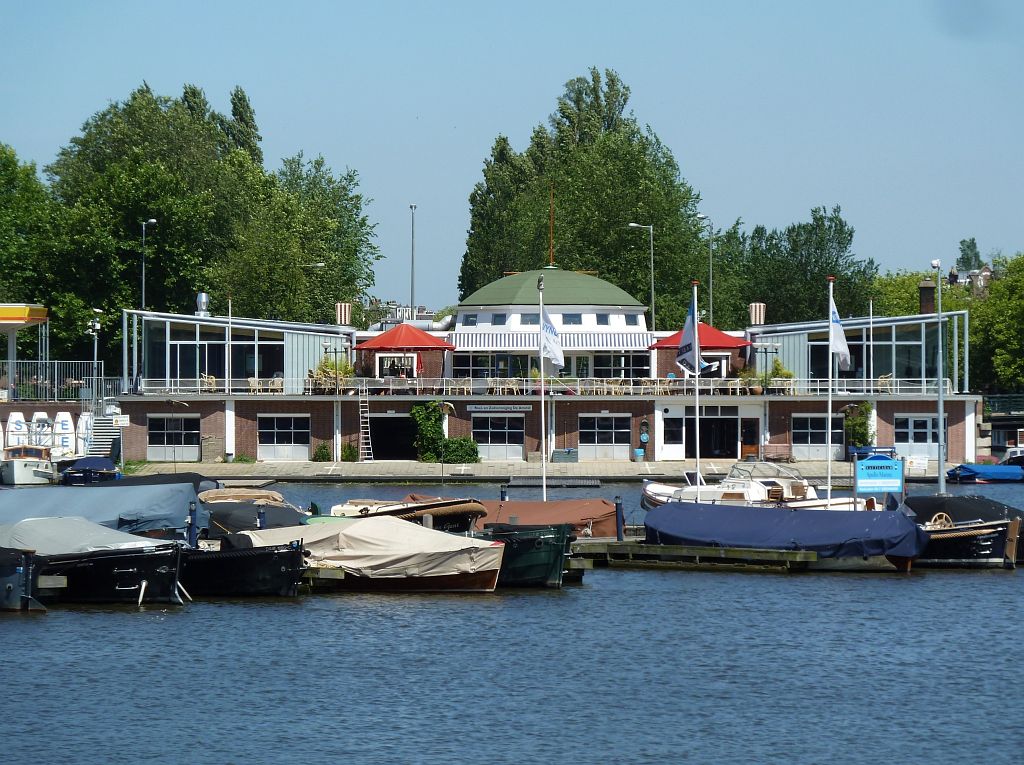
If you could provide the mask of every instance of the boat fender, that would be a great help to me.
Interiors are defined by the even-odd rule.
[[[538,538],[534,540],[534,548],[536,549],[540,549],[545,546],[544,545],[544,539],[540,538]]]

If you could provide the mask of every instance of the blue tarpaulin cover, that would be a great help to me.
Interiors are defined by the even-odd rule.
[[[797,509],[710,504],[668,503],[646,513],[646,543],[679,545],[814,551],[822,558],[859,557],[885,555],[906,558],[916,558],[927,545],[929,537],[904,513],[896,511],[852,511]]]
[[[180,483],[115,487],[105,483],[89,488],[57,486],[12,489],[0,492],[0,524],[10,524],[26,518],[38,517],[80,516],[95,523],[129,533],[138,533],[174,530],[180,534],[184,532],[191,502],[195,502],[198,507],[198,525],[202,528],[208,524],[208,512],[198,500],[194,485],[190,483]]]
[[[991,464],[963,464],[947,471],[947,475],[950,480],[964,482],[1017,482],[1024,481],[1024,467],[1013,465]]]

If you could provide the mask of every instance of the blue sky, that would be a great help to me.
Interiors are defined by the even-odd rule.
[[[12,145],[22,160],[46,165],[89,116],[147,80],[157,93],[177,96],[186,81],[202,86],[214,107],[227,112],[230,89],[241,84],[254,104],[269,170],[297,151],[323,155],[334,169],[357,169],[384,258],[377,266],[377,297],[409,300],[410,203],[416,203],[416,301],[438,307],[454,302],[468,223],[468,197],[498,133],[522,150],[534,126],[547,120],[566,81],[595,67],[615,69],[632,91],[630,109],[668,145],[717,227],[736,221],[778,227],[808,219],[812,206],[840,204],[855,232],[854,251],[879,262],[883,270],[925,269],[932,258],[955,261],[960,239],[975,236],[983,255],[1024,251],[1024,90],[1024,4],[1006,0],[813,1],[623,2],[302,2],[4,2],[0,70],[0,141]]]

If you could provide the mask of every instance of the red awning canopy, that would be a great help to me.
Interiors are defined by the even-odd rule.
[[[721,349],[733,349],[752,345],[749,341],[729,335],[701,321],[698,326],[699,345],[702,350]],[[661,349],[678,348],[682,335],[682,329],[673,334],[654,343],[648,349]]]
[[[414,326],[403,323],[377,336],[355,346],[355,350],[389,350],[412,351],[441,350],[454,350],[455,346],[445,342]]]

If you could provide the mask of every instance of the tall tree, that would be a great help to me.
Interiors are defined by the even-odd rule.
[[[971,237],[970,239],[961,240],[959,244],[959,256],[956,262],[958,270],[966,273],[972,270],[980,269],[984,264],[979,251],[975,238]]]

